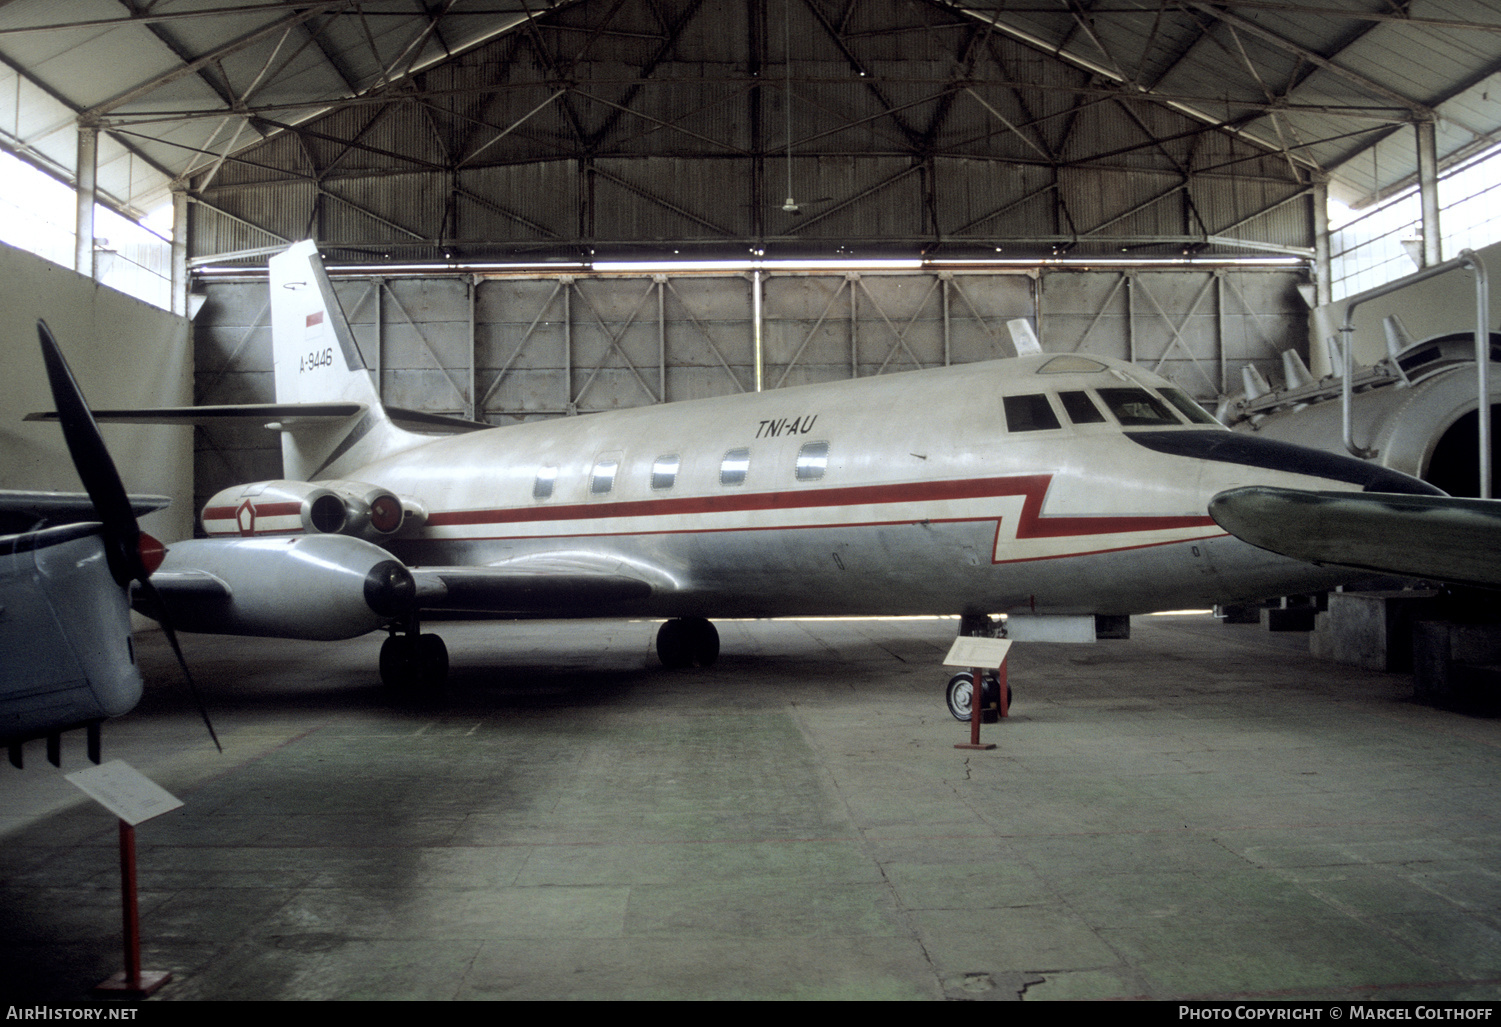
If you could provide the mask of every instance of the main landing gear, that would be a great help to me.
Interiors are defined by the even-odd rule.
[[[422,634],[414,617],[403,630],[392,626],[390,635],[382,644],[379,661],[381,679],[384,685],[394,690],[428,693],[441,690],[445,686],[449,665],[447,649],[441,637],[435,634]]]
[[[946,689],[946,702],[950,713],[957,720],[964,723],[970,722],[973,709],[973,672],[966,671],[951,676]],[[982,723],[996,723],[999,718],[999,681],[996,672],[986,672],[983,676],[981,695]],[[1012,693],[1008,682],[1007,689],[1007,705],[1010,705]]]
[[[702,618],[689,617],[667,620],[659,630],[656,642],[657,652],[664,666],[673,669],[692,667],[706,668],[712,665],[718,656],[720,644],[718,633],[712,623]]]

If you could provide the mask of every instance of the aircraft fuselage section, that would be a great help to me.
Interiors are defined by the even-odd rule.
[[[1319,474],[1157,451],[1130,438],[1127,431],[1229,432],[1179,420],[1131,428],[1102,394],[1169,384],[1129,365],[1086,360],[1087,372],[1048,371],[1060,358],[1042,356],[517,425],[439,440],[342,474],[420,501],[427,523],[383,544],[412,567],[512,565],[552,553],[610,562],[653,583],[653,595],[590,614],[757,616],[1029,610],[1065,613],[1125,613],[1209,603],[1333,584],[1339,575],[1264,553],[1227,536],[1207,515],[1208,499],[1227,488],[1260,483],[1331,488]],[[1058,425],[1038,428],[1004,399],[1041,396]],[[1089,393],[1093,412],[1071,420],[1060,394]]]

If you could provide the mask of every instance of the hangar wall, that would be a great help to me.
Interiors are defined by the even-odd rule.
[[[755,390],[753,278],[750,274],[580,274],[371,276],[335,278],[335,289],[384,399],[394,405],[506,423]],[[1249,361],[1267,372],[1280,365],[1280,351],[1306,339],[1306,307],[1297,292],[1302,269],[982,270],[765,274],[763,280],[763,388],[769,389],[1005,357],[1014,353],[1005,321],[1031,318],[1049,352],[1086,352],[1131,359],[1167,375],[1212,407]],[[203,283],[207,299],[195,322],[197,402],[206,404],[272,401],[268,289],[263,275]],[[269,430],[216,427],[198,430],[195,509],[222,487],[281,476],[279,438]],[[934,410],[923,416],[961,416],[958,411]]]
[[[0,326],[0,352],[7,372],[0,380],[0,488],[78,491],[82,488],[57,425],[22,421],[27,412],[54,409],[37,342],[36,320],[47,320],[91,406],[101,409],[185,405],[192,403],[192,357],[187,320],[134,299],[30,253],[0,243],[0,308],[7,314]],[[165,542],[192,536],[195,512],[191,502],[192,428],[105,424],[102,431],[128,491],[173,496],[173,507],[142,519],[142,528]]]

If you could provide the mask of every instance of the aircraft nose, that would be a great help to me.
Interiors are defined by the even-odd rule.
[[[1292,473],[1357,486],[1361,491],[1418,495],[1445,495],[1442,491],[1419,479],[1369,461],[1237,432],[1207,430],[1185,431],[1127,432],[1127,437],[1147,448],[1160,453]]]

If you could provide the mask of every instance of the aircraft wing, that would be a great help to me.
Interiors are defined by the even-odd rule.
[[[56,525],[99,520],[100,516],[87,493],[46,491],[0,490],[0,534],[19,533],[34,529],[38,524]],[[166,508],[171,502],[170,497],[150,495],[129,495],[131,509],[137,517]]]
[[[1209,513],[1218,524],[1242,540],[1269,551],[1305,561],[1485,587],[1501,587],[1501,501],[1434,496],[1339,492],[1315,492],[1255,486],[1221,492],[1209,503]]]
[[[421,608],[528,615],[565,614],[576,616],[593,609],[604,611],[626,601],[645,599],[674,585],[667,576],[653,569],[629,565],[618,559],[587,554],[546,554],[488,566],[460,567],[412,567],[417,587],[417,601]]]

